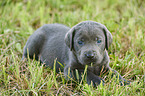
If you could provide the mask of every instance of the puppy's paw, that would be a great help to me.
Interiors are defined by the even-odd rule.
[[[102,83],[103,87],[104,86],[104,82],[105,82],[102,78],[98,77],[96,78],[95,78],[91,80],[91,84],[95,87],[96,87]]]
[[[130,85],[132,83],[129,81],[124,81],[124,85]]]
[[[131,82],[126,80],[123,80],[119,81],[119,82],[121,86],[130,85],[131,83]]]

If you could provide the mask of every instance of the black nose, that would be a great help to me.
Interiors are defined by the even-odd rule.
[[[88,51],[84,53],[85,57],[89,58],[91,58],[89,59],[94,58],[95,54],[95,52],[93,51]]]

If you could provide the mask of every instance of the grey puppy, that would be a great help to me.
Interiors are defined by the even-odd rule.
[[[41,27],[34,32],[29,38],[24,48],[23,59],[28,57],[26,56],[30,55],[28,56],[33,59],[34,55],[36,60],[40,60],[43,63],[51,68],[55,67],[54,66],[54,61],[57,57],[57,61],[58,61],[63,65],[64,65],[64,69],[58,62],[56,64],[56,70],[57,72],[62,71],[64,71],[64,75],[68,78],[78,79],[80,80],[82,79],[81,74],[84,73],[85,67],[85,65],[89,65],[88,66],[86,74],[86,80],[88,84],[93,84],[93,86],[99,85],[103,79],[99,77],[100,73],[103,72],[107,72],[110,70],[112,70],[114,75],[115,73],[117,78],[119,75],[119,78],[121,85],[124,84],[129,84],[130,82],[122,78],[118,73],[117,71],[111,69],[109,66],[109,58],[108,53],[107,51],[112,42],[112,35],[104,25],[93,21],[84,21],[70,28],[64,25],[60,24],[47,24]],[[77,72],[79,76],[79,78],[77,78],[76,73]]]

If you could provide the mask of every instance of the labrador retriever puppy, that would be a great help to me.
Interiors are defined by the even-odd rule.
[[[24,48],[24,51],[22,59],[27,58],[28,56],[32,59],[40,60],[43,63],[47,66],[51,68],[55,67],[54,66],[54,61],[57,57],[57,61],[55,66],[56,70],[56,72],[63,71],[67,79],[71,78],[75,80],[79,79],[79,82],[82,78],[81,74],[83,74],[85,69],[86,64],[87,66],[87,70],[85,74],[86,76],[86,80],[88,84],[93,84],[93,86],[99,85],[102,80],[102,84],[104,82],[102,78],[100,77],[99,76],[101,72],[107,72],[111,70],[114,75],[115,73],[117,78],[118,76],[121,84],[121,85],[125,85],[130,83],[131,82],[127,81],[121,77],[118,72],[114,70],[109,67],[109,58],[108,53],[107,51],[112,42],[112,36],[108,29],[102,24],[92,21],[84,21],[70,28],[64,25],[60,24],[47,24],[41,27],[34,32],[29,38]],[[63,64],[64,68],[62,66]]]

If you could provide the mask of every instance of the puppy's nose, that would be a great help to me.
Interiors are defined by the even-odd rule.
[[[86,55],[84,56],[91,59],[92,58],[94,58],[95,54],[96,53],[92,51],[88,51],[84,53]]]

